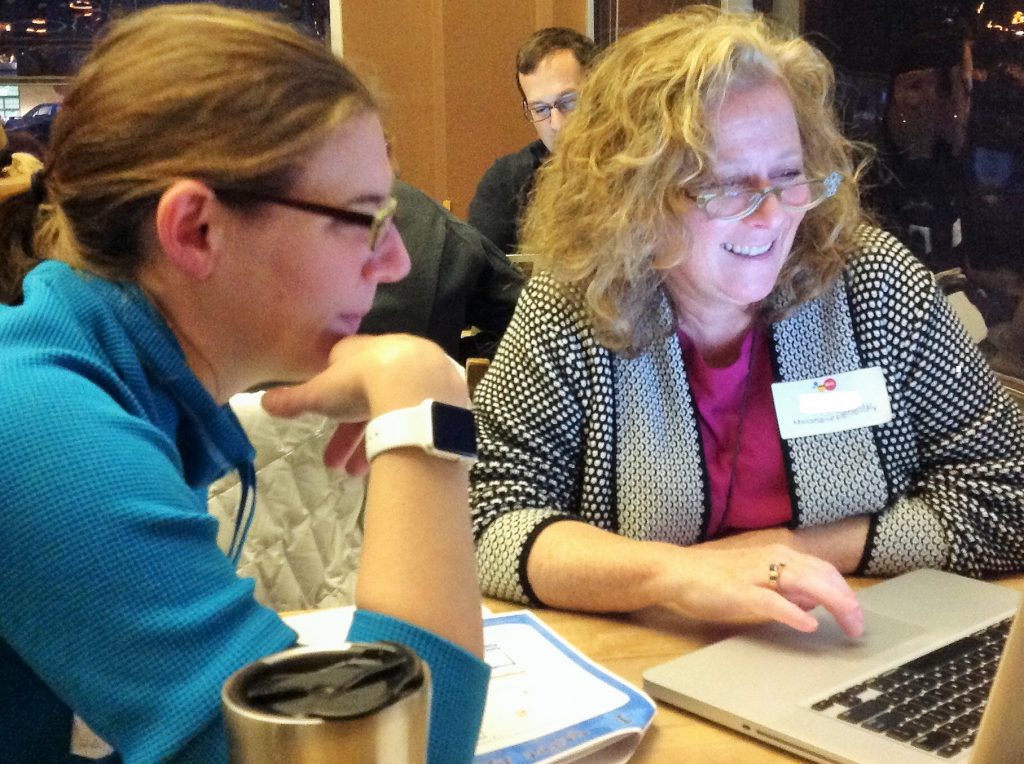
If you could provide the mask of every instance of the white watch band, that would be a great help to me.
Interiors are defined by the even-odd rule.
[[[366,455],[368,462],[381,453],[395,448],[411,446],[421,448],[430,443],[432,439],[430,431],[430,400],[425,400],[416,406],[393,410],[372,419],[366,426],[365,437]]]
[[[471,464],[476,460],[476,434],[472,413],[467,409],[427,399],[416,406],[395,410],[376,417],[368,423],[365,432],[365,448],[368,461],[388,450],[405,447],[416,447],[437,458]]]

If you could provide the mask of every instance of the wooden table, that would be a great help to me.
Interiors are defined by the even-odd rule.
[[[689,619],[666,608],[652,608],[627,615],[595,615],[540,609],[534,611],[539,617],[591,659],[639,687],[643,686],[643,670],[737,633],[738,627],[712,625]],[[631,762],[638,764],[664,764],[668,762],[685,762],[689,764],[716,764],[798,762],[802,759],[663,703],[659,702],[657,714]],[[518,605],[486,598],[485,603],[494,613],[520,609]],[[1024,576],[1013,576],[997,582],[1024,591]],[[872,585],[878,579],[851,579],[851,585],[857,589]]]

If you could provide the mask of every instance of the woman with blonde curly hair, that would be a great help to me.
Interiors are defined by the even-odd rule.
[[[229,748],[220,702],[221,685],[235,670],[296,643],[296,633],[253,597],[253,583],[235,572],[256,501],[254,450],[226,401],[234,394],[269,381],[302,383],[267,391],[262,405],[278,417],[313,411],[341,420],[324,461],[370,475],[352,641],[394,640],[408,644],[431,666],[433,683],[429,762],[472,761],[488,682],[467,499],[472,420],[465,383],[438,345],[407,335],[355,336],[379,283],[399,280],[410,270],[408,254],[393,223],[392,173],[375,99],[360,80],[321,44],[268,17],[203,4],[161,5],[123,18],[104,35],[68,89],[42,169],[17,166],[0,185],[0,374],[0,463],[5,477],[0,525],[0,600],[0,757],[6,763],[66,761],[83,751],[76,716],[110,748],[108,762],[227,762]],[[229,551],[219,549],[217,521],[206,512],[209,483],[236,469],[244,486]],[[439,419],[456,424],[468,438],[464,452],[423,442],[415,430]]]
[[[807,608],[823,604],[851,635],[863,629],[861,609],[840,573],[886,575],[925,565],[980,575],[1024,568],[1024,426],[925,271],[895,239],[870,226],[859,205],[856,148],[841,135],[832,104],[833,74],[825,58],[807,42],[774,32],[761,18],[697,6],[663,18],[615,42],[588,77],[555,156],[541,171],[525,224],[525,250],[539,253],[539,272],[526,289],[498,354],[475,395],[482,457],[470,476],[478,562],[486,594],[577,610],[626,611],[663,603],[710,620],[776,619],[803,631],[817,627]]]

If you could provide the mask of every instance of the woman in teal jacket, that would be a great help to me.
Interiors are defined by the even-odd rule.
[[[7,762],[64,760],[72,751],[71,731],[76,716],[112,748],[111,760],[218,762],[228,757],[219,696],[224,679],[247,663],[294,644],[296,634],[252,597],[252,582],[238,578],[233,567],[255,499],[251,446],[226,403],[230,395],[269,381],[301,383],[268,392],[264,405],[277,416],[316,411],[342,421],[324,460],[359,473],[369,467],[362,445],[363,423],[431,399],[462,408],[468,405],[464,381],[437,346],[408,336],[354,337],[380,283],[397,280],[409,270],[408,255],[392,223],[391,172],[374,98],[351,72],[318,43],[266,18],[210,5],[154,7],[114,25],[85,63],[66,96],[42,171],[0,180],[0,347],[0,463],[5,477],[0,525],[0,709],[0,756]],[[392,447],[372,458],[366,510],[365,541],[351,640],[392,639],[412,645],[430,664],[434,680],[430,757],[435,763],[471,760],[488,683],[467,507],[467,463],[409,445],[399,432]],[[215,520],[205,512],[210,481],[237,468],[246,488],[230,554],[217,549]]]

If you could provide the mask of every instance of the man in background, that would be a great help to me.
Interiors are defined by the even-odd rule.
[[[549,27],[535,32],[520,46],[516,62],[516,82],[521,95],[525,117],[533,123],[539,138],[517,152],[499,158],[484,175],[469,206],[468,222],[508,254],[517,251],[519,221],[533,187],[535,172],[552,151],[565,120],[575,107],[578,90],[585,72],[598,52],[594,41],[570,28]]]

